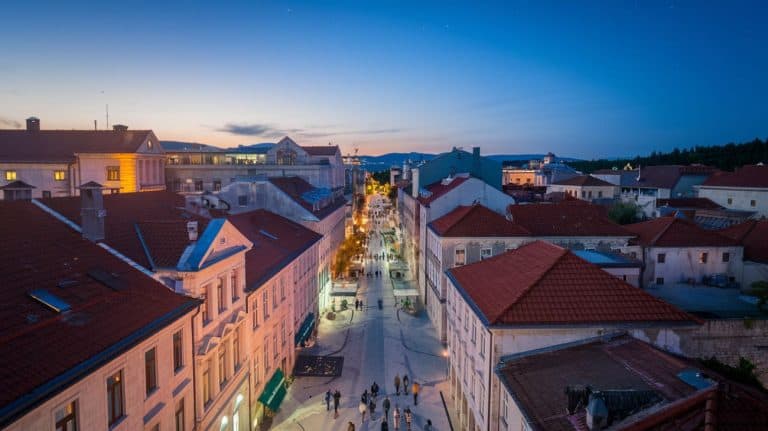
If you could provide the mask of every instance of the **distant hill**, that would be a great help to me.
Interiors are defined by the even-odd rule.
[[[629,163],[634,167],[638,166],[669,165],[682,165],[699,164],[711,166],[725,170],[732,170],[747,164],[768,163],[768,140],[755,139],[752,141],[738,144],[730,143],[725,145],[709,146],[698,146],[682,150],[677,148],[665,153],[653,151],[649,156],[629,158],[589,160],[580,161],[568,164],[573,168],[588,173],[601,169],[610,169],[614,167],[620,168]]]
[[[426,161],[436,157],[436,154],[413,152],[409,153],[389,153],[378,156],[360,156],[362,167],[369,171],[374,171],[387,170],[393,166],[401,166],[405,160],[419,161],[422,160]],[[544,154],[499,154],[484,156],[500,163],[507,161],[520,161],[539,160],[543,159]],[[567,162],[577,161],[580,159],[558,157],[558,159]]]

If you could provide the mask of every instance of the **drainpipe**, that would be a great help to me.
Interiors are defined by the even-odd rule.
[[[493,356],[495,356],[495,349],[493,349],[493,332],[489,330],[490,335],[489,338],[490,346],[488,350],[489,355],[488,372],[488,386],[487,409],[486,421],[487,427],[486,426],[487,431],[490,431],[491,417],[491,396],[493,392],[491,387],[492,385],[492,380],[491,373],[493,369],[493,362],[494,364]]]
[[[196,388],[197,386],[197,364],[195,350],[195,324],[196,318],[200,313],[200,307],[206,304],[199,304],[195,313],[193,314],[192,319],[191,330],[192,334],[192,355],[193,387],[193,425],[194,423],[193,429],[198,429],[197,402],[196,403],[197,396]]]

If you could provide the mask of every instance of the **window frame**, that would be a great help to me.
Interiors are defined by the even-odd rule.
[[[54,429],[57,431],[61,430],[64,431],[78,431],[78,399],[76,398],[59,405],[59,408],[54,409],[53,413]],[[59,411],[63,411],[64,415],[60,418],[57,419],[57,414]],[[71,406],[71,412],[67,411]]]
[[[113,427],[125,417],[125,405],[124,376],[124,372],[121,367],[118,371],[109,375],[106,380],[107,386],[107,408],[108,426]]]
[[[458,247],[454,249],[454,267],[458,266],[462,266],[466,265],[466,248],[464,247]],[[461,255],[462,259],[461,263],[459,263],[458,256]]]
[[[66,181],[66,171],[64,170],[54,170],[53,173],[53,177],[54,181]]]
[[[145,384],[145,395],[147,398],[157,391],[159,385],[157,361],[157,349],[155,345],[153,347],[145,351],[144,358]]]
[[[176,374],[184,368],[184,362],[183,339],[184,341],[183,332],[183,328],[173,333],[172,338],[172,347],[173,359],[174,373]]]
[[[6,170],[4,174],[4,177],[6,181],[16,181],[18,176],[18,172],[15,170]]]
[[[106,166],[106,177],[107,181],[120,181],[120,167],[119,165],[117,166]]]
[[[666,253],[657,253],[656,263],[662,264],[660,263],[666,263]]]

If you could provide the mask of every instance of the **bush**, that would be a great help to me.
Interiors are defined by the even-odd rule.
[[[707,359],[702,359],[703,365],[726,377],[738,382],[746,384],[760,389],[764,389],[754,372],[756,367],[750,360],[740,356],[738,365],[735,367],[728,365],[720,361],[714,357]]]
[[[757,307],[761,310],[763,310],[768,302],[768,281],[761,280],[751,283],[752,293],[758,298]]]
[[[629,202],[617,202],[611,206],[608,212],[608,217],[615,222],[619,224],[630,224],[639,220],[638,216],[639,208],[636,204]]]

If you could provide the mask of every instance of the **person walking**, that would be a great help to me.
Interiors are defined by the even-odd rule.
[[[424,429],[426,431],[432,431],[433,429],[432,425],[432,421],[429,419],[428,419]]]
[[[365,403],[361,401],[358,408],[360,413],[361,413],[361,424],[364,423],[365,419],[365,415],[367,408],[366,404]]]
[[[413,416],[411,411],[409,407],[407,407],[404,411],[405,420],[406,424],[406,429],[407,431],[411,431],[411,427],[413,419]]]
[[[376,405],[375,399],[372,397],[371,396],[369,403],[370,415],[370,419],[373,420],[374,418],[374,416]]]
[[[340,390],[336,390],[333,395],[334,405],[335,416],[337,419],[338,415],[338,409],[340,402],[341,395],[339,391]]]
[[[368,391],[369,390],[365,389],[364,392],[361,397],[361,402],[368,404],[369,396]]]
[[[396,406],[393,412],[393,418],[394,430],[398,430],[400,425],[400,420],[401,416],[399,407],[397,406]]]
[[[387,431],[389,430],[388,423],[386,419],[386,418],[382,421],[381,426],[381,431]]]
[[[408,395],[408,393],[409,379],[407,373],[403,378],[403,387],[405,395]]]
[[[419,386],[418,382],[414,382],[412,387],[412,391],[415,405],[418,405],[418,397],[420,389],[420,384]]]
[[[348,424],[347,431],[355,431],[355,427],[354,423],[350,421]]]
[[[396,391],[396,395],[399,396],[400,394],[400,384],[401,382],[399,374],[397,374],[394,378],[394,384]]]
[[[327,410],[328,411],[330,411],[330,402],[332,398],[332,394],[330,389],[329,388],[325,395],[325,399]]]
[[[376,398],[377,398],[379,393],[379,389],[380,389],[377,383],[374,381],[372,385],[372,393],[375,399]]]
[[[384,398],[383,405],[383,406],[385,414],[385,420],[388,419],[389,412],[391,404],[389,397],[388,396]]]

